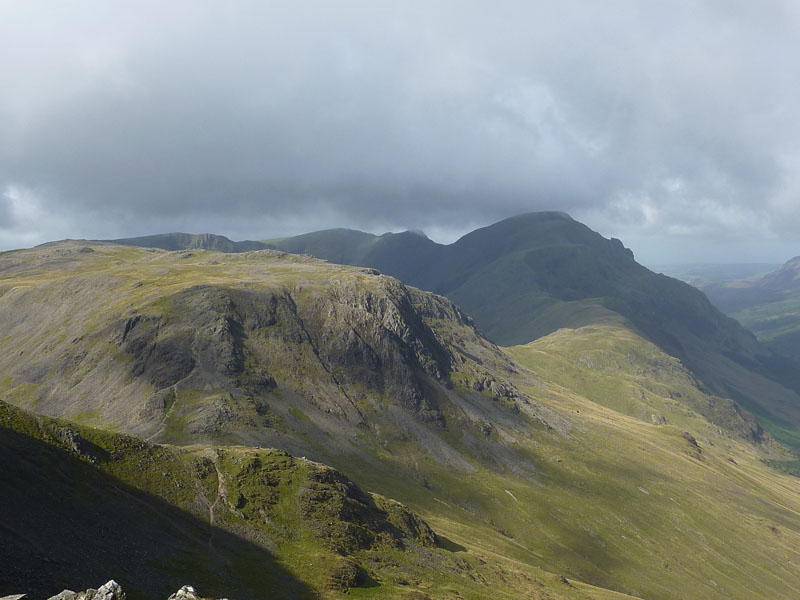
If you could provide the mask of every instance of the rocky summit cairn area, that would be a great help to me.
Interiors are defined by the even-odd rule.
[[[111,580],[97,589],[90,588],[84,591],[78,592],[70,590],[64,590],[58,594],[49,598],[48,600],[127,600],[127,596],[121,586],[115,580]],[[187,585],[182,587],[176,592],[169,596],[168,600],[215,600],[200,596],[192,586]],[[27,594],[15,594],[0,598],[0,600],[28,600]],[[223,598],[218,600],[228,600]]]

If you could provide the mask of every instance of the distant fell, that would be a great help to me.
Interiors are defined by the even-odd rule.
[[[756,279],[779,268],[780,264],[768,263],[691,263],[687,264],[650,264],[645,266],[657,273],[661,273],[688,283],[702,290],[714,286]]]
[[[762,289],[774,291],[781,293],[800,291],[800,256],[796,256],[788,261],[776,271],[767,274],[761,278],[753,282],[753,286]]]
[[[158,248],[172,251],[190,249],[200,249],[233,253],[244,252],[265,249],[270,247],[262,242],[254,241],[233,241],[224,236],[209,233],[193,234],[175,232],[169,233],[104,241],[125,245]]]

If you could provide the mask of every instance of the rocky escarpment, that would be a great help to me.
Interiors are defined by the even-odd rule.
[[[46,414],[71,418],[93,425],[120,429],[154,440],[180,442],[218,440],[279,445],[294,452],[320,456],[320,444],[339,453],[354,451],[347,440],[384,424],[419,438],[418,427],[448,428],[448,419],[478,433],[493,416],[462,407],[465,398],[485,412],[513,415],[529,400],[514,387],[515,370],[508,358],[479,334],[471,320],[448,299],[411,288],[372,269],[351,268],[268,250],[237,255],[197,252],[167,252],[98,245],[88,252],[66,243],[32,251],[9,257],[5,278],[0,281],[0,325],[8,334],[2,344],[15,350],[0,355],[0,398]]]

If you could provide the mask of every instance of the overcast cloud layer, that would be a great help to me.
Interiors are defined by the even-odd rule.
[[[523,211],[563,209],[607,236],[619,236],[647,262],[782,261],[800,252],[800,120],[796,115],[800,102],[800,4],[790,0],[481,2],[320,2],[84,1],[67,2],[0,0],[0,250],[67,237],[106,238],[178,230],[256,239],[340,226],[376,231],[422,228],[433,238],[446,242],[469,230]]]

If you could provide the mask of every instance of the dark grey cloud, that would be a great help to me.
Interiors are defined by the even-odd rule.
[[[0,4],[0,248],[64,237],[107,237],[169,230],[214,231],[237,237],[265,237],[337,225],[373,229],[423,228],[444,238],[519,212],[540,209],[564,209],[604,233],[651,244],[657,260],[675,239],[685,251],[748,237],[784,253],[800,225],[800,132],[793,113],[800,100],[796,38],[800,17],[796,2],[721,0],[644,3],[634,0],[539,2],[232,2],[4,2]]]

